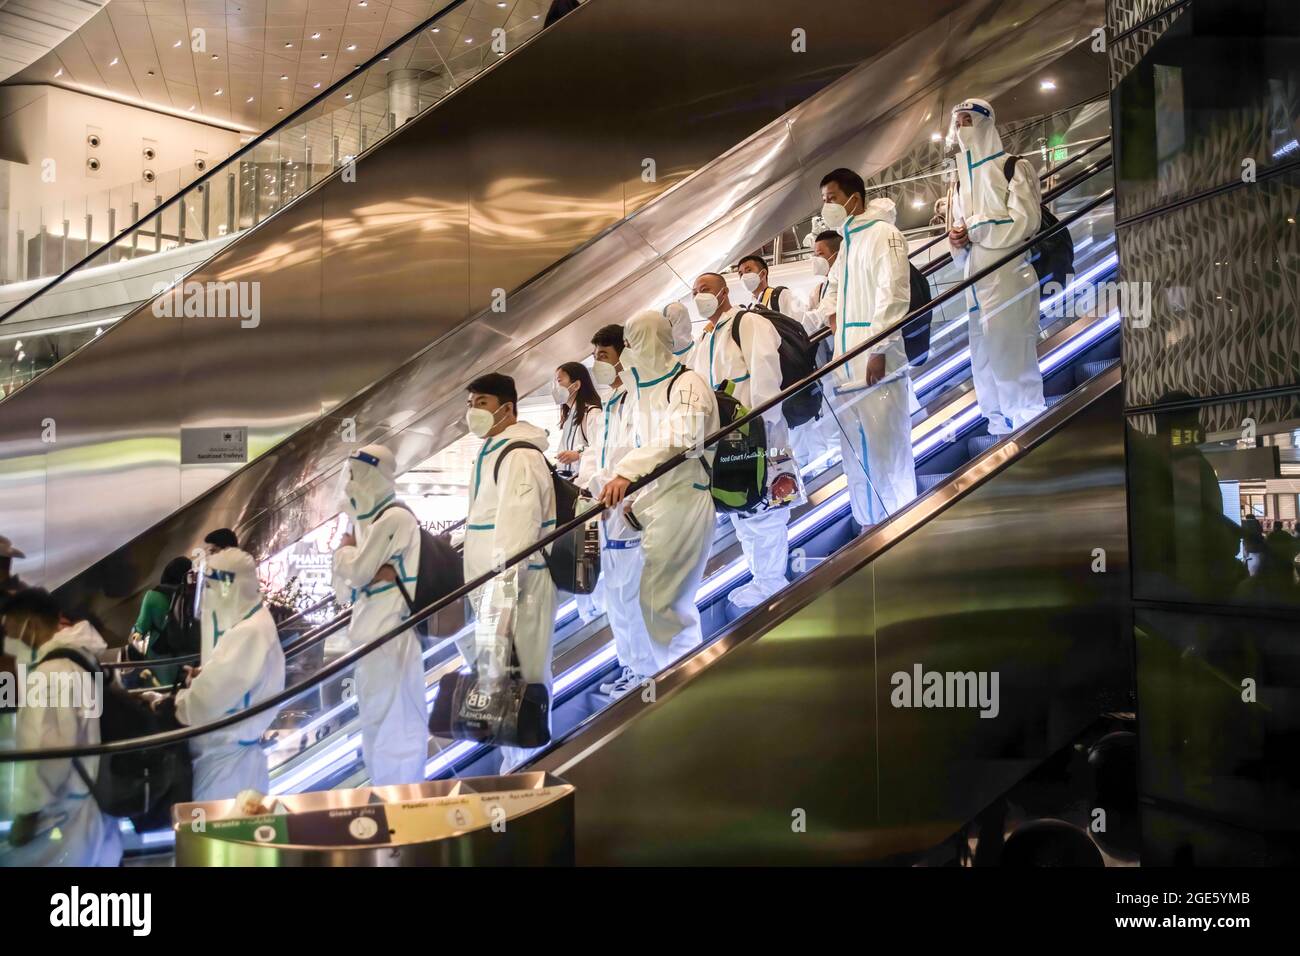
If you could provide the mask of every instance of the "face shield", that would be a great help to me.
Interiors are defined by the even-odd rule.
[[[395,459],[388,449],[380,445],[368,445],[349,456],[340,470],[339,477],[338,496],[343,509],[358,524],[371,520],[395,497],[394,475],[395,471]]]
[[[239,549],[228,548],[213,556],[205,563],[198,592],[197,610],[205,638],[210,635],[211,646],[215,647],[222,635],[247,618],[262,604],[256,565],[251,555]]]
[[[994,111],[987,101],[979,99],[967,99],[953,108],[946,144],[950,152],[969,151],[975,159],[981,159],[1001,149],[1000,139],[997,135]],[[997,138],[996,144],[991,137]]]

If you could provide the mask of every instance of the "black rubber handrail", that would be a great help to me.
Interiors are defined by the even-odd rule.
[[[193,189],[204,184],[277,133],[356,79],[359,74],[367,70],[428,28],[431,24],[464,4],[468,0],[450,0],[446,5],[363,63],[356,66],[348,74],[314,96],[279,122],[262,133],[208,171],[191,182],[98,248],[84,257],[40,289],[36,290],[0,316],[0,324],[59,284],[127,236],[175,204]]]
[[[352,649],[301,682],[250,707],[207,723],[128,740],[63,748],[46,748],[22,751],[0,751],[0,763],[111,754],[170,745],[234,725],[293,700],[312,687],[317,686],[479,588],[606,510],[598,506],[589,508],[502,563],[411,615],[407,620],[360,647]],[[1107,190],[1050,227],[1039,232],[1007,251],[1005,255],[874,335],[704,439],[700,447],[708,447],[772,409],[810,385],[868,351],[912,321],[948,301],[1029,251],[1033,246],[1075,222],[1114,198],[1114,188]],[[628,485],[628,495],[643,488],[699,454],[694,447],[674,455],[646,475]]]

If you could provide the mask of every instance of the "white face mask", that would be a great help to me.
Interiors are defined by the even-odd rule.
[[[614,365],[598,360],[593,362],[592,371],[593,381],[599,386],[612,386],[617,376],[617,370]]]
[[[558,405],[562,405],[567,404],[570,398],[570,393],[569,388],[562,385],[557,382],[553,382],[551,388],[551,396],[554,402]]]
[[[821,217],[828,227],[835,230],[842,228],[848,217],[846,209],[840,204],[831,202],[827,202],[823,204],[821,212]]]
[[[827,259],[820,256],[813,256],[811,259],[811,268],[814,275],[819,277],[828,275],[830,267],[830,263]]]
[[[742,274],[741,279],[742,283],[748,292],[752,293],[756,291],[761,281],[761,274],[756,272]]]
[[[493,412],[480,408],[469,408],[466,413],[466,422],[471,432],[481,438],[485,438],[496,423],[496,417]]]
[[[712,293],[701,293],[694,296],[694,304],[697,311],[701,318],[707,320],[711,319],[719,309],[720,304],[717,296]]]

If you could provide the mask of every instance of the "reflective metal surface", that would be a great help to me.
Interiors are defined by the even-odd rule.
[[[67,590],[109,613],[153,580],[166,559],[218,525],[236,526],[254,550],[267,553],[334,512],[329,476],[347,450],[339,427],[352,420],[357,441],[388,440],[405,468],[459,434],[464,383],[476,373],[496,368],[514,375],[523,393],[544,381],[559,360],[584,353],[594,328],[686,292],[695,273],[729,259],[818,204],[816,182],[828,167],[845,163],[870,174],[931,129],[945,106],[975,87],[992,96],[1088,34],[1100,4],[1036,0],[978,0],[939,20],[952,3],[919,3],[892,12],[889,27],[863,27],[857,3],[829,3],[798,12],[799,25],[820,40],[799,56],[778,56],[754,70],[753,44],[788,50],[790,25],[760,18],[746,45],[718,44],[746,4],[608,5],[597,0],[475,81],[357,165],[357,183],[330,182],[216,259],[207,275],[261,279],[264,318],[257,331],[134,316],[62,367],[0,407],[6,449],[0,505],[9,536],[46,561],[42,570],[17,569],[31,579],[57,583],[193,496],[214,472],[177,463],[180,425],[247,424],[262,458],[77,578]],[[933,25],[863,65],[710,164],[717,151],[914,28]],[[146,395],[121,397],[109,373],[143,357],[162,369]],[[50,404],[60,408],[59,453],[40,442],[39,422]],[[556,98],[561,71],[571,63],[589,79]],[[506,312],[464,316],[489,303],[494,289],[508,289]],[[612,230],[652,186],[669,189]],[[661,156],[655,185],[641,182],[642,159]],[[84,407],[87,393],[110,397],[99,410]],[[432,341],[416,358],[392,372],[399,359]],[[113,359],[91,356],[115,338]],[[663,87],[641,87],[643,75],[663,78]],[[56,465],[69,484],[44,477]],[[51,516],[48,535],[39,505]]]
[[[367,866],[556,866],[573,864],[574,787],[546,773],[527,772],[502,776],[289,795],[275,798],[289,813],[251,818],[239,815],[232,800],[178,804],[172,808],[178,866]]]
[[[1054,407],[1015,440],[995,447],[886,525],[854,542],[768,604],[741,619],[728,635],[658,677],[653,692],[627,695],[531,767],[562,775],[584,794],[578,820],[578,862],[585,864],[778,863],[850,863],[899,861],[940,841],[1091,721],[1132,678],[1124,636],[1128,592],[1123,436],[1118,368],[1113,368]],[[998,715],[985,719],[972,708],[901,708],[892,706],[893,675],[920,664],[925,671],[999,673]],[[1094,573],[1097,548],[1105,550],[1105,572]]]

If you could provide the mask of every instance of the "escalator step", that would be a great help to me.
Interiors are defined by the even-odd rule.
[[[947,479],[951,473],[943,473],[941,474],[917,474],[916,478],[918,495],[924,493]]]
[[[1061,393],[1063,394],[1049,395],[1045,396],[1045,402],[1047,407],[1050,408],[1062,400],[1067,397],[1068,393]]]
[[[1001,436],[983,435],[969,437],[967,444],[968,454],[973,458],[981,454],[999,442]]]
[[[1119,358],[1112,358],[1081,363],[1075,370],[1075,381],[1076,387],[1104,372],[1118,362]]]

